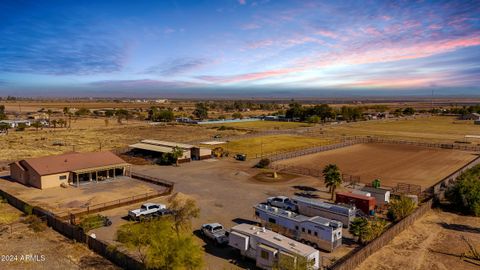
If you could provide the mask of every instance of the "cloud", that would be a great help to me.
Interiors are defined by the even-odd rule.
[[[194,86],[197,84],[183,81],[167,81],[147,79],[139,79],[137,80],[105,80],[92,82],[88,85],[96,87],[110,89],[129,89],[133,90],[138,89],[138,90],[151,89],[161,89],[180,88],[184,88]]]
[[[246,23],[248,24],[243,24],[240,28],[243,30],[252,30],[261,28],[260,25],[259,25],[255,23]]]
[[[241,5],[246,5],[247,3],[247,1],[245,0],[238,0],[238,3]]]
[[[116,72],[122,69],[127,47],[98,28],[94,31],[90,25],[70,18],[66,19],[44,21],[33,18],[16,21],[0,30],[1,37],[0,42],[0,72],[30,73],[37,74],[66,75],[74,74],[79,75]]]
[[[200,68],[206,65],[210,62],[206,59],[202,58],[178,58],[171,60],[158,65],[152,66],[148,68],[144,71],[144,74],[156,74],[164,76],[173,76],[183,74],[189,71],[195,70]]]

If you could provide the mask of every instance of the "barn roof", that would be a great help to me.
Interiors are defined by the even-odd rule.
[[[98,152],[80,153],[74,152],[58,155],[27,159],[19,161],[20,165],[27,164],[40,175],[47,175],[93,168],[117,165],[128,165],[125,161],[111,152],[106,151],[102,152]]]

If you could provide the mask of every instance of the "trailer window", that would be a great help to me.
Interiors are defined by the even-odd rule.
[[[305,232],[305,228],[302,228],[302,232]]]
[[[258,211],[255,211],[255,215],[258,216],[260,216]]]
[[[295,230],[297,230],[298,232],[299,228],[298,226],[297,226],[295,226]]]
[[[311,230],[309,228],[308,233],[309,234],[311,234]]]
[[[269,218],[269,222],[272,223],[276,224],[276,220],[273,218]]]
[[[269,253],[263,250],[261,252],[261,258],[267,260],[269,259]]]
[[[315,230],[314,235],[314,236],[318,236],[318,234]]]

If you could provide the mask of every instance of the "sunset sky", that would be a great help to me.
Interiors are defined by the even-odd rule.
[[[315,95],[323,93],[427,93],[433,90],[446,94],[480,94],[480,1],[284,1],[276,0],[114,1],[18,1],[1,0],[0,8],[0,94],[77,95],[121,95],[125,96],[191,94],[225,95],[229,93],[251,95]]]

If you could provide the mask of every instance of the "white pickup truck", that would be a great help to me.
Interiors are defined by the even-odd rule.
[[[273,206],[290,211],[297,211],[297,206],[289,197],[283,196],[277,196],[275,197],[269,197],[267,200],[267,204],[271,206]]]
[[[128,213],[128,217],[133,220],[137,220],[148,217],[158,215],[156,214],[167,207],[163,204],[147,203],[144,204],[143,203],[139,209],[131,210]]]
[[[211,223],[209,224],[203,224],[201,228],[201,234],[208,238],[212,240],[218,245],[227,244],[228,242],[228,236],[226,231],[222,225],[218,223]]]

